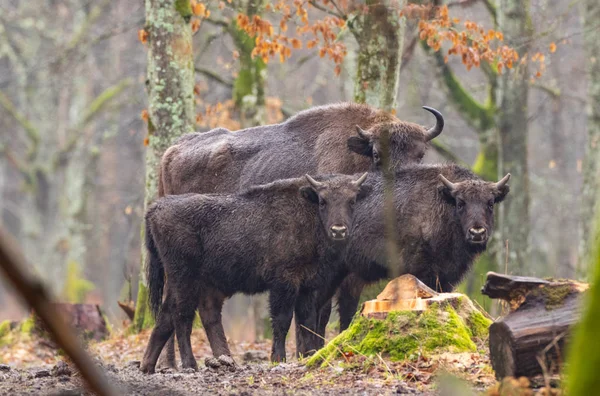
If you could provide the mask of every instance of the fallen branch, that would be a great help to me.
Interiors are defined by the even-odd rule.
[[[43,322],[46,328],[55,341],[69,357],[91,388],[96,394],[105,396],[116,395],[116,393],[105,377],[82,347],[79,342],[72,328],[62,320],[49,298],[45,287],[36,279],[26,272],[27,264],[12,238],[0,227],[0,267],[6,277],[14,286],[17,291],[29,306],[33,309],[35,313]]]

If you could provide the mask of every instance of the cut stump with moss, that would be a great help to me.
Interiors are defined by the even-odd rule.
[[[499,298],[508,302],[511,312],[491,326],[489,339],[490,359],[497,378],[526,376],[531,377],[541,374],[555,373],[559,371],[565,355],[565,349],[572,327],[580,319],[581,293],[588,289],[588,284],[570,280],[546,280],[537,278],[506,275],[489,272],[482,293],[492,298]]]
[[[474,306],[467,296],[457,293],[437,293],[429,288],[412,275],[404,275],[391,281],[377,299],[368,301],[363,304],[361,314],[356,317],[348,329],[335,338],[306,361],[308,366],[326,366],[339,357],[350,355],[374,356],[379,354],[394,361],[404,360],[422,354],[430,356],[447,352],[455,353],[468,352],[477,352],[478,348],[487,339],[488,329],[492,321]]]

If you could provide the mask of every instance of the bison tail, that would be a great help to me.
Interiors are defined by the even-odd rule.
[[[146,230],[145,235],[147,252],[148,252],[146,271],[146,275],[148,283],[150,309],[155,318],[157,317],[162,301],[163,291],[165,280],[164,268],[157,249],[155,243],[150,227],[148,225],[148,217],[146,220]]]

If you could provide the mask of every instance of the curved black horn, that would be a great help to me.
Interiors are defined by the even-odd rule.
[[[427,106],[423,106],[423,109],[431,113],[435,116],[436,120],[435,126],[428,130],[426,134],[427,134],[427,141],[429,141],[440,135],[443,130],[444,126],[444,119],[441,113],[435,109]]]
[[[358,187],[362,185],[366,179],[368,174],[368,172],[365,172],[360,178],[353,182],[354,184],[354,185],[358,186]]]
[[[501,180],[496,183],[496,188],[500,189],[500,188],[504,187],[509,180],[510,180],[511,174],[509,173],[507,173]]]
[[[366,140],[370,140],[371,136],[367,131],[363,130],[360,126],[356,125],[356,129],[357,133],[361,138]]]
[[[441,174],[439,174],[439,178],[446,187],[451,191],[455,189],[455,184],[451,182],[447,179]]]
[[[322,187],[323,187],[323,183],[317,181],[307,174],[305,174],[305,176],[308,181],[314,188],[318,189]]]

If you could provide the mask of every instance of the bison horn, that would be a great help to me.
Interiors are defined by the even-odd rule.
[[[501,180],[496,183],[496,188],[500,189],[500,188],[504,187],[509,180],[510,180],[511,174],[509,173],[507,173]]]
[[[426,134],[427,136],[427,141],[429,141],[440,135],[443,130],[444,126],[444,119],[441,113],[435,109],[427,106],[423,106],[423,109],[431,113],[435,116],[436,120],[435,126],[428,130]]]
[[[368,173],[369,172],[365,172],[359,179],[353,182],[355,186],[359,187],[363,184],[367,177]]]
[[[306,174],[305,176],[309,183],[316,189],[322,188],[324,184],[313,179],[310,175]]]
[[[369,133],[361,128],[360,126],[356,125],[357,134],[363,139],[369,141],[371,137],[370,133]]]
[[[439,178],[446,187],[451,191],[455,189],[455,184],[451,182],[447,179],[441,174],[439,174]]]

